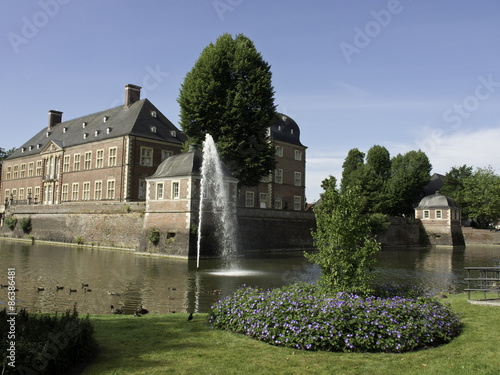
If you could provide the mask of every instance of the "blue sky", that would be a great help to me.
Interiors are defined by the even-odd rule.
[[[361,1],[161,0],[130,1],[126,0],[52,0],[30,1],[4,0],[0,3],[1,103],[2,114],[0,147],[7,149],[20,146],[35,133],[46,127],[49,109],[63,110],[63,121],[123,104],[124,84],[130,83],[142,86],[142,97],[148,97],[173,123],[178,124],[179,110],[177,99],[181,83],[205,46],[225,32],[248,36],[271,66],[278,110],[293,118],[300,126],[302,143],[307,146],[306,195],[309,202],[316,200],[321,192],[320,181],[330,174],[340,178],[343,161],[351,147],[365,152],[375,144],[385,146],[393,156],[420,148],[427,153],[435,172],[444,174],[453,166],[493,167],[498,175],[500,167],[500,2],[493,0],[474,1],[388,0]]]

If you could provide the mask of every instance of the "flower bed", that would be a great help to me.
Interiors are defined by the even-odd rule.
[[[414,298],[397,297],[383,298],[372,296],[364,298],[353,294],[341,293],[334,295],[323,294],[315,285],[305,284],[293,284],[282,288],[266,290],[243,286],[232,295],[218,302],[209,312],[209,321],[213,328],[222,329],[244,334],[256,339],[270,344],[308,350],[340,351],[351,352],[405,352],[440,345],[448,342],[461,332],[461,321],[456,317],[451,309],[432,297],[425,295]],[[405,288],[395,288],[399,291]]]

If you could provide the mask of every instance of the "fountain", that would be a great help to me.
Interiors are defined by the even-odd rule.
[[[206,214],[211,213],[210,219],[213,219],[220,248],[220,255],[226,264],[224,265],[226,269],[233,269],[237,268],[236,262],[237,240],[237,229],[236,206],[235,199],[231,198],[232,193],[228,179],[230,176],[221,161],[214,140],[210,134],[206,134],[205,140],[203,143],[203,160],[201,168],[201,181],[197,248],[197,270],[199,270],[200,264],[200,256],[202,241],[202,230],[207,218]]]

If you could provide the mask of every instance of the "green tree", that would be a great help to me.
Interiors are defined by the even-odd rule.
[[[360,180],[363,176],[364,168],[364,160],[365,154],[357,149],[358,148],[354,148],[349,151],[347,156],[342,166],[343,170],[342,174],[341,187],[341,191],[345,190],[351,186],[360,184]]]
[[[429,183],[432,166],[425,152],[412,150],[403,155],[399,154],[391,159],[391,175],[387,181],[385,191],[387,199],[387,213],[396,216],[402,216],[400,215],[410,216],[414,213],[414,209],[413,205],[419,194],[423,186]]]
[[[486,228],[491,224],[496,224],[500,218],[500,176],[496,175],[491,166],[487,168],[477,168],[473,174],[464,179],[463,200],[468,210],[469,218],[475,218],[478,223],[480,228]]]
[[[0,148],[0,160],[2,160],[9,156],[11,154],[16,150],[16,148],[12,148],[6,151],[6,150],[1,147]]]
[[[210,43],[202,52],[191,71],[187,73],[181,88],[178,100],[181,109],[180,124],[192,143],[201,144],[206,133],[210,133],[217,145],[220,155],[235,177],[239,179],[241,184],[249,186],[258,184],[261,178],[269,173],[275,167],[275,151],[267,132],[276,110],[274,102],[274,89],[271,82],[272,75],[269,64],[264,60],[250,39],[240,33],[233,39],[230,34],[224,33],[214,44]]]
[[[467,204],[464,200],[465,184],[465,180],[469,178],[473,175],[473,168],[468,166],[464,164],[463,166],[459,167],[452,167],[450,171],[445,175],[445,179],[444,184],[440,191],[443,194],[449,196],[454,199],[457,204],[461,209],[463,218],[469,218],[469,210]]]
[[[381,246],[372,235],[367,216],[363,212],[365,205],[364,199],[358,186],[351,186],[340,193],[336,187],[336,179],[331,176],[322,183],[324,191],[321,196],[321,204],[314,209],[316,217],[317,228],[313,233],[314,242],[318,253],[305,254],[307,258],[319,265],[321,272],[319,283],[324,288],[338,292],[370,293],[370,282],[373,277],[373,271],[376,261],[375,257]]]

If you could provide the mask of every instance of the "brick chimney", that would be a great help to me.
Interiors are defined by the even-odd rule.
[[[62,112],[54,110],[49,110],[49,114],[48,129],[49,130],[54,126],[57,124],[62,122]]]
[[[140,94],[141,88],[142,87],[131,84],[127,84],[126,86],[125,84],[125,108],[129,107],[130,106],[135,102],[140,100]]]

